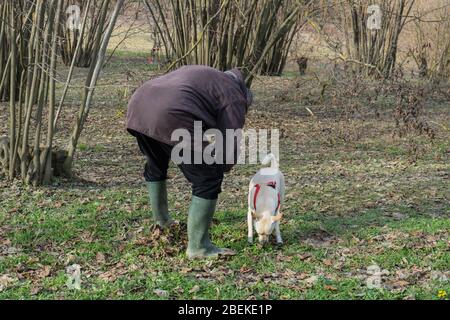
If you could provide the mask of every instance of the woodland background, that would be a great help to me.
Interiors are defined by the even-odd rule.
[[[381,299],[446,299],[450,290],[449,219],[450,85],[450,1],[388,1],[338,0],[320,1],[232,0],[140,1],[4,0],[0,2],[0,299],[41,299]],[[125,116],[128,99],[143,82],[180,66],[193,63],[207,64],[223,70],[240,66],[257,99],[248,116],[247,128],[281,130],[281,166],[287,181],[288,194],[282,231],[286,243],[283,247],[248,245],[246,241],[246,195],[248,182],[259,166],[238,166],[225,180],[213,229],[213,240],[240,252],[229,260],[192,262],[185,259],[186,231],[185,224],[191,189],[177,169],[171,166],[169,203],[175,217],[183,222],[177,229],[167,233],[153,227],[142,175],[144,161],[132,137],[125,132]],[[367,29],[371,3],[381,7],[382,19],[380,30]],[[70,5],[80,5],[80,30],[69,30],[71,15],[65,12]],[[78,269],[82,278],[79,289],[67,285],[68,277]],[[377,289],[367,286],[374,273],[382,279]]]

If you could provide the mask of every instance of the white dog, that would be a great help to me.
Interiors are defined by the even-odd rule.
[[[280,221],[282,218],[281,207],[283,203],[285,194],[285,182],[283,174],[279,169],[278,162],[273,154],[269,154],[263,161],[263,165],[267,165],[271,163],[271,167],[261,169],[252,179],[249,187],[248,208],[248,241],[253,244],[253,226],[258,234],[259,243],[263,244],[268,242],[270,235],[275,232],[277,244],[283,244],[280,229]]]

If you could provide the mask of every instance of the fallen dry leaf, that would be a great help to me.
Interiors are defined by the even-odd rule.
[[[186,274],[191,272],[194,270],[191,268],[182,268],[180,272],[182,274]]]
[[[326,260],[323,260],[323,263],[327,266],[332,266],[333,264],[332,260],[328,259],[324,259]]]
[[[333,286],[329,285],[325,285],[324,289],[330,291],[337,291],[337,288]]]
[[[32,296],[36,295],[41,292],[42,288],[38,286],[34,286],[30,289],[30,293]]]
[[[318,281],[318,277],[313,275],[313,276],[310,277],[304,280],[305,282],[305,283],[309,284],[313,284],[317,282]]]
[[[410,283],[408,281],[400,280],[398,281],[397,281],[391,284],[392,288],[395,289],[400,289],[405,288],[405,287],[410,285]]]
[[[108,272],[103,273],[99,276],[99,280],[100,279],[107,282],[113,282],[117,280],[117,275],[110,271],[106,271]]]
[[[188,292],[192,294],[199,292],[200,290],[200,286],[196,285]]]
[[[8,275],[3,275],[1,276],[0,277],[0,292],[1,292],[7,289],[10,285],[16,281],[17,280]]]
[[[303,253],[305,254],[300,254],[299,257],[300,260],[303,261],[308,259],[312,257],[312,255],[308,253]]]
[[[36,271],[36,276],[39,278],[45,278],[49,276],[51,272],[51,267],[49,266],[45,266],[39,270]]]
[[[406,218],[408,217],[406,216],[408,215],[397,212],[394,212],[393,214],[392,212],[392,217],[398,220],[402,220]]]
[[[248,266],[243,266],[242,268],[241,266],[240,273],[244,274],[247,273],[248,273],[252,271],[253,270],[247,267]]]
[[[169,296],[169,295],[168,291],[160,289],[156,289],[155,291],[154,289],[154,294],[155,294],[160,297],[165,297]]]
[[[96,259],[97,263],[102,264],[104,264],[106,261],[105,255],[103,253],[99,252],[98,252],[96,256]]]

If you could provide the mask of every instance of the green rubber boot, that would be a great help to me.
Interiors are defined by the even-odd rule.
[[[149,193],[151,206],[152,208],[153,218],[156,224],[161,227],[164,228],[171,226],[174,222],[170,217],[168,212],[167,189],[166,185],[166,181],[161,181],[159,182],[147,182],[147,185]]]
[[[189,259],[216,258],[220,256],[228,256],[236,254],[232,250],[219,248],[212,244],[210,238],[209,231],[216,206],[217,200],[208,200],[193,196],[189,211],[188,222],[188,244],[187,255]]]

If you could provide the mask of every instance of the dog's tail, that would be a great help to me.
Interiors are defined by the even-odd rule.
[[[264,159],[262,162],[263,165],[267,165],[271,164],[271,168],[275,169],[279,169],[279,164],[274,154],[268,154]]]

